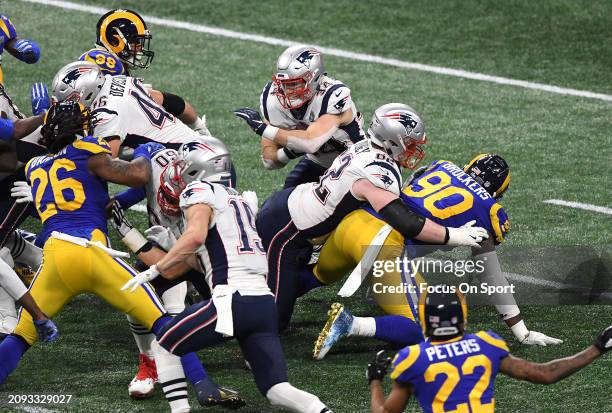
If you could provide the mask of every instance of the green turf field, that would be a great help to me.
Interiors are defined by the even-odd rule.
[[[147,15],[304,42],[403,60],[601,93],[610,93],[612,2],[542,1],[363,2],[314,0],[302,3],[240,1],[81,1],[100,7],[131,7]],[[536,246],[604,245],[610,252],[612,221],[608,214],[546,204],[541,201],[555,198],[611,208],[612,102],[562,95],[328,56],[324,59],[329,73],[351,87],[354,100],[368,121],[372,110],[386,102],[398,101],[410,104],[423,114],[430,142],[426,161],[449,159],[461,165],[478,152],[493,151],[501,153],[513,168],[513,182],[503,202],[513,228],[505,248]],[[260,166],[257,137],[231,111],[242,106],[258,107],[259,96],[283,47],[152,25],[155,60],[148,71],[138,74],[157,88],[182,95],[208,116],[210,131],[228,144],[237,167],[240,189],[256,190],[261,201],[281,185],[288,169],[271,172]],[[161,395],[138,403],[127,398],[127,386],[137,368],[137,351],[124,317],[94,297],[84,296],[75,299],[56,319],[62,335],[60,343],[35,346],[0,391],[0,407],[8,394],[73,394],[70,405],[15,406],[7,411],[153,412],[169,410]],[[291,331],[283,339],[291,383],[315,393],[337,413],[368,412],[370,400],[363,370],[380,344],[375,341],[346,340],[322,362],[311,362],[312,344],[325,319],[338,287],[316,291],[299,302]],[[28,66],[5,54],[2,60],[6,87],[23,110],[29,112],[28,88],[33,81],[51,82],[56,70],[90,48],[95,39],[96,15],[19,1],[0,3],[23,37],[38,41],[44,54],[39,64]],[[612,412],[610,355],[561,383],[546,387],[513,381],[501,375],[496,383],[496,405],[499,412]],[[542,348],[520,347],[490,307],[479,307],[471,311],[470,330],[493,329],[509,341],[513,354],[540,361],[572,354],[588,345],[598,331],[612,322],[611,306],[532,306],[521,307],[529,327],[566,340],[562,346]],[[234,342],[198,353],[218,383],[239,389],[249,400],[245,412],[275,412],[259,394]],[[347,301],[355,313],[363,315],[379,311],[357,297]],[[145,216],[131,211],[129,217],[143,227]],[[34,230],[40,227],[31,219],[25,227]],[[419,411],[413,399],[407,411]]]

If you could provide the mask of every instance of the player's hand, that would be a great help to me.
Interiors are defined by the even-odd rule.
[[[234,114],[238,117],[244,120],[252,129],[257,135],[262,136],[265,129],[267,125],[263,121],[259,112],[255,110],[248,108],[239,108],[241,109],[234,110]]]
[[[33,202],[32,190],[28,183],[24,181],[15,181],[11,190],[11,197],[16,199],[15,203],[20,203]]]
[[[148,270],[141,272],[128,281],[122,286],[121,291],[129,290],[130,292],[134,292],[139,286],[150,281],[154,279],[161,274],[158,272],[156,265],[152,265]]]
[[[609,326],[600,333],[596,339],[594,344],[602,354],[604,354],[612,349],[612,326]]]
[[[111,221],[112,225],[122,238],[125,238],[129,231],[134,228],[130,221],[126,217],[122,208],[118,201],[112,201],[112,217]]]
[[[42,342],[54,342],[59,338],[59,334],[57,326],[53,322],[53,321],[49,319],[43,320],[34,320],[34,324],[38,334],[39,340]]]
[[[523,339],[518,338],[521,344],[530,345],[548,346],[549,345],[558,345],[563,343],[563,340],[548,336],[542,333],[535,331],[531,330]]]
[[[165,146],[157,142],[147,142],[149,143],[139,145],[133,152],[133,159],[140,157],[145,158],[150,161],[153,155],[159,151],[165,149]]]
[[[386,356],[385,352],[386,351],[382,350],[377,353],[375,358],[373,362],[369,363],[366,371],[366,377],[369,384],[374,380],[382,380],[387,373],[387,369],[391,363],[392,359],[391,357]]]
[[[40,56],[40,50],[38,45],[34,42],[30,40],[24,39],[19,39],[14,43],[13,47],[17,53],[18,59],[26,63],[31,64],[35,63],[39,60]]]
[[[32,110],[33,115],[37,116],[43,113],[51,107],[51,101],[48,92],[47,86],[41,82],[37,82],[32,85],[30,91],[31,102]]]
[[[206,115],[202,115],[201,118],[197,119],[193,126],[193,130],[197,132],[199,134],[203,136],[212,136],[208,128],[207,127]]]
[[[160,247],[166,251],[170,250],[176,241],[176,237],[175,236],[170,229],[159,225],[157,225],[145,230],[144,233],[148,241],[153,242],[160,246]]]
[[[475,227],[476,220],[473,220],[458,228],[447,227],[448,233],[448,240],[446,245],[453,246],[468,246],[476,248],[480,248],[480,242],[481,242],[489,237],[487,230],[481,227]]]

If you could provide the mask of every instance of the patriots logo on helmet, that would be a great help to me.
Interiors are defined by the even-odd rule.
[[[72,87],[75,87],[75,84],[79,77],[83,74],[91,71],[93,69],[89,68],[81,67],[83,68],[78,68],[71,71],[62,79],[62,82]]]
[[[310,61],[313,57],[319,55],[319,52],[316,51],[311,49],[308,49],[301,53],[296,59],[299,63],[305,64]]]
[[[395,112],[397,113],[394,113],[383,115],[383,117],[391,119],[396,120],[404,126],[407,130],[411,130],[415,128],[417,126],[418,122],[411,117],[408,113],[399,112]]]
[[[201,142],[193,141],[194,142],[189,142],[183,145],[182,149],[183,153],[187,154],[188,153],[196,150],[200,150],[209,151],[215,153],[216,151],[211,147],[205,143]]]

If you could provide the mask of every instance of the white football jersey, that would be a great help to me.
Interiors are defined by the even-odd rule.
[[[163,213],[157,201],[157,196],[160,185],[161,174],[166,166],[179,155],[175,149],[164,149],[156,153],[151,159],[151,178],[145,187],[147,199],[147,208],[150,225],[161,225],[171,230],[177,239],[183,231],[183,221],[181,215],[173,216],[169,216]]]
[[[366,201],[353,195],[352,186],[358,179],[366,179],[376,186],[399,196],[401,189],[401,174],[398,166],[385,152],[372,146],[370,141],[366,139],[355,144],[337,157],[330,168],[323,174],[318,182],[307,183],[297,186],[288,197],[288,208],[293,222],[297,228],[310,238],[320,237],[332,231],[347,214],[360,207]]]
[[[189,184],[182,192],[180,198],[180,206],[185,217],[185,209],[195,204],[207,204],[212,208],[213,212],[206,241],[197,254],[199,264],[209,286],[212,291],[216,285],[227,284],[237,290],[243,295],[265,295],[272,294],[268,287],[266,280],[267,270],[267,260],[264,248],[255,227],[255,217],[248,203],[234,189],[218,184],[201,181],[196,181]],[[185,222],[185,228],[189,223]]]
[[[290,130],[299,128],[304,129],[313,123],[320,117],[326,114],[342,114],[351,108],[353,115],[353,120],[350,124],[340,127],[322,147],[315,153],[305,155],[310,159],[327,168],[331,165],[337,155],[344,151],[354,143],[362,140],[365,136],[363,129],[363,119],[351,98],[351,92],[349,88],[337,80],[324,76],[319,90],[306,106],[297,110],[292,110],[284,108],[275,94],[276,86],[270,81],[264,88],[260,98],[261,111],[266,120],[272,125],[281,128]]]
[[[200,135],[169,113],[154,101],[138,79],[126,76],[117,76],[105,75],[105,83],[92,104],[91,113],[95,116],[94,135],[105,138],[114,136],[118,136],[123,146],[135,147],[141,144],[153,141],[170,146],[176,147],[182,143],[200,138]]]

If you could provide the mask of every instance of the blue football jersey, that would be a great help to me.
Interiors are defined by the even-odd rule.
[[[116,55],[102,48],[94,48],[80,55],[79,60],[91,62],[99,66],[100,70],[105,74],[109,74],[113,76],[118,75],[129,75],[127,68],[119,59]]]
[[[63,232],[67,234],[89,239],[93,230],[97,229],[107,233],[105,206],[110,202],[107,182],[89,172],[87,164],[90,156],[102,153],[111,153],[110,148],[105,140],[92,137],[86,137],[75,141],[56,154],[36,157],[31,159],[26,165],[26,178],[32,189],[32,194],[36,208],[43,224],[43,230],[39,236],[39,244],[43,244],[53,231]]]
[[[423,411],[428,413],[448,411],[481,413],[494,411],[494,384],[501,360],[508,356],[509,350],[504,340],[491,331],[481,331],[474,334],[468,334],[448,341],[432,343],[428,340],[402,349],[394,358],[390,378],[397,382],[411,386],[416,397]]]

